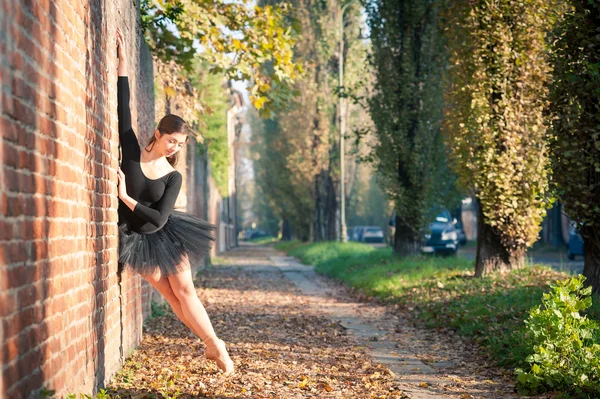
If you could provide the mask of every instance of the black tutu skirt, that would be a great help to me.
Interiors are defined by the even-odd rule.
[[[141,274],[152,274],[158,267],[164,276],[176,274],[186,267],[181,262],[188,256],[203,257],[208,254],[215,240],[217,227],[195,216],[180,211],[172,211],[165,225],[159,230],[152,233],[144,234],[131,231],[126,223],[119,225],[119,261],[121,268],[129,267]]]

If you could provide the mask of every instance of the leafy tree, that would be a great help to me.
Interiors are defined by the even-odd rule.
[[[378,184],[378,178],[371,163],[359,163],[355,171],[355,177],[348,200],[349,205],[347,213],[348,223],[349,226],[367,225],[380,226],[386,233],[388,226],[389,218],[391,213],[390,210],[389,202],[385,193]]]
[[[449,80],[446,88],[445,129],[454,167],[463,186],[474,190],[480,206],[476,268],[476,275],[480,276],[492,271],[515,268],[523,266],[526,248],[536,242],[548,200],[548,156],[544,110],[547,105],[547,85],[550,75],[546,34],[552,20],[554,4],[545,0],[457,0],[449,4],[447,15],[447,44],[450,57]]]
[[[261,184],[265,189],[264,194],[273,197],[271,204],[280,216],[289,222],[296,237],[318,241],[336,239],[339,234],[339,132],[337,128],[338,109],[337,92],[338,81],[339,3],[333,0],[323,1],[308,0],[297,3],[290,15],[297,23],[302,33],[295,45],[295,62],[305,65],[304,74],[293,84],[298,95],[287,109],[274,113],[271,120],[262,121],[262,125],[256,125],[256,137],[263,137],[263,147],[257,151],[261,158],[254,163],[257,168],[265,168],[265,175],[256,172],[257,183],[264,178]],[[364,43],[353,39],[358,36],[359,7],[347,11],[345,17],[346,23],[345,36],[348,41],[346,57],[347,84],[352,85],[359,75],[355,72],[364,66],[361,61],[364,57]],[[267,4],[278,3],[267,0]]]
[[[311,171],[291,167],[290,161],[295,155],[298,148],[281,133],[281,128],[276,120],[270,119],[260,119],[256,111],[249,110],[249,120],[252,131],[252,153],[256,185],[256,208],[260,219],[258,224],[272,226],[272,214],[282,221],[289,221],[292,225],[296,237],[307,240],[310,234],[311,218],[306,216],[312,214],[311,188]],[[298,142],[303,138],[299,137]]]
[[[428,220],[429,213],[439,181],[439,164],[443,163],[444,149],[440,131],[443,101],[441,77],[445,63],[441,33],[438,27],[439,2],[435,0],[394,0],[390,1],[372,0],[367,7],[371,30],[372,52],[370,63],[375,72],[373,91],[368,104],[378,142],[374,149],[374,158],[382,183],[394,205],[397,213],[394,249],[397,254],[410,255],[418,252],[422,229]]]
[[[174,60],[188,70],[192,68],[194,58],[198,56],[207,61],[216,73],[222,73],[231,79],[251,81],[250,97],[252,104],[266,115],[292,98],[294,94],[290,86],[302,70],[301,65],[293,62],[293,48],[296,40],[294,27],[285,17],[289,8],[286,2],[273,6],[253,6],[251,1],[229,2],[218,0],[142,0],[141,9],[142,25],[146,40],[154,53],[164,61]]]
[[[578,222],[585,248],[585,264],[583,273],[596,292],[600,291],[600,36],[597,31],[600,24],[600,2],[596,0],[571,0],[562,21],[557,28],[553,49],[552,63],[554,68],[554,81],[551,87],[551,110],[554,117],[550,136],[551,160],[553,171],[553,181],[557,194],[563,202],[566,213]]]
[[[155,68],[155,107],[159,118],[166,113],[175,113],[181,116],[191,127],[197,142],[197,150],[202,154],[207,154],[211,161],[211,173],[220,192],[223,196],[228,196],[228,174],[230,161],[226,119],[226,112],[229,107],[229,95],[224,87],[225,79],[224,75],[208,74],[208,64],[197,59],[193,60],[190,72],[186,70],[174,61],[164,62],[155,55],[153,60]]]
[[[229,107],[229,97],[224,87],[224,76],[220,75],[208,74],[205,69],[200,79],[197,80],[196,86],[199,92],[199,98],[204,106],[205,110],[202,120],[205,126],[202,130],[204,141],[201,145],[205,149],[210,160],[211,168],[211,173],[213,177],[221,195],[225,197],[229,196],[228,177],[230,160],[230,151],[228,139],[226,114]]]

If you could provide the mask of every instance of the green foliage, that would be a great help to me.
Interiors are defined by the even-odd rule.
[[[200,98],[206,108],[206,112],[202,117],[205,127],[203,133],[204,143],[198,144],[200,151],[206,150],[210,160],[211,170],[211,174],[220,193],[225,197],[229,195],[228,176],[229,178],[229,166],[231,162],[227,128],[227,111],[229,107],[228,100],[229,96],[223,86],[224,80],[223,76],[204,73],[198,81],[196,85],[200,93]]]
[[[256,171],[257,197],[266,199],[274,214],[280,219],[289,221],[295,237],[306,240],[312,239],[317,241],[336,238],[338,206],[340,153],[337,120],[339,113],[336,91],[338,84],[339,13],[340,3],[333,0],[298,3],[289,14],[297,22],[303,31],[296,44],[294,61],[305,65],[305,74],[293,85],[300,94],[285,111],[278,112],[269,120],[252,120],[252,132],[256,143],[253,147],[254,165]],[[352,39],[357,37],[360,24],[359,5],[348,8],[344,16],[345,23],[344,36],[346,40],[345,72],[345,84],[350,86],[359,79],[360,71],[364,72],[365,44],[361,41]],[[358,107],[350,106],[349,114]],[[278,3],[272,0],[263,3]]]
[[[347,216],[347,222],[348,226],[368,225],[373,226],[380,226],[385,233],[387,228],[390,215],[389,203],[385,194],[378,184],[377,176],[373,171],[369,164],[359,163],[357,168],[348,199]]]
[[[434,201],[443,202],[447,198],[439,198],[439,188],[444,185],[443,172],[438,165],[445,165],[444,147],[440,132],[443,103],[441,79],[446,63],[441,32],[438,26],[438,13],[440,2],[436,0],[388,1],[373,0],[368,3],[369,22],[371,29],[372,52],[369,63],[375,72],[372,95],[368,101],[369,109],[378,142],[374,149],[375,162],[384,188],[393,202],[402,225],[397,231],[412,245],[421,239],[421,231],[428,221],[429,211]]]
[[[41,398],[45,399],[47,398],[51,398],[55,395],[56,391],[54,390],[49,390],[45,387],[43,387],[40,391],[39,393]]]
[[[302,71],[301,65],[293,62],[293,50],[296,39],[295,23],[290,24],[287,16],[290,7],[285,2],[275,6],[268,5],[263,7],[253,5],[252,1],[228,2],[217,0],[143,0],[141,6],[142,26],[146,40],[154,53],[164,61],[174,60],[190,71],[195,57],[200,57],[211,65],[215,73],[226,75],[230,79],[251,81],[250,98],[253,105],[267,115],[273,110],[289,102],[294,95],[291,85]]]
[[[591,287],[584,288],[585,277],[579,276],[552,285],[552,292],[544,294],[542,301],[543,305],[532,309],[528,318],[525,322],[533,342],[533,353],[527,359],[529,366],[528,371],[516,370],[519,390],[524,393],[534,393],[544,391],[556,391],[576,394],[580,397],[593,394],[595,398],[600,392],[600,345],[596,344],[600,336],[598,323],[579,313],[592,306]]]
[[[310,175],[300,172],[297,164],[290,159],[294,157],[296,148],[292,140],[295,138],[287,136],[276,120],[261,120],[254,111],[250,111],[249,116],[254,142],[252,146],[253,164],[255,175],[258,213],[262,218],[261,223],[267,223],[272,220],[274,216],[280,220],[286,219],[291,222],[296,235],[300,237],[308,237],[311,220],[305,216],[312,214]]]
[[[554,81],[550,90],[551,108],[553,118],[550,139],[553,184],[557,195],[563,202],[566,213],[583,226],[582,233],[590,250],[593,244],[596,248],[600,245],[598,230],[600,223],[600,111],[598,107],[600,103],[600,35],[598,35],[598,22],[600,18],[600,2],[596,0],[572,0],[555,32],[553,43],[553,50]],[[595,286],[598,281],[590,280]]]
[[[444,126],[453,166],[463,187],[474,190],[482,208],[486,223],[497,231],[503,246],[510,251],[524,248],[536,241],[549,200],[548,185],[548,153],[545,139],[546,129],[544,110],[547,105],[547,86],[550,76],[546,35],[552,24],[556,5],[546,0],[509,0],[503,1],[475,0],[449,1],[445,24],[450,65],[445,93],[446,100]]]
[[[64,397],[67,399],[107,399],[118,398],[118,396],[112,396],[104,389],[100,389],[98,393],[95,395],[86,394],[82,393],[77,394],[73,393],[68,394]],[[53,398],[57,391],[53,390],[49,390],[45,387],[39,392],[40,398]]]
[[[279,241],[280,240],[276,237],[268,236],[264,237],[260,237],[254,238],[248,241],[250,242],[261,245],[264,245],[274,243]]]
[[[167,303],[160,304],[152,300],[151,305],[151,317],[162,317],[166,315],[169,311],[169,307]]]

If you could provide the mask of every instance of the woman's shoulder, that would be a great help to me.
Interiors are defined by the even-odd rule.
[[[183,178],[182,174],[177,170],[173,168],[167,174],[168,179],[174,183],[181,182]]]

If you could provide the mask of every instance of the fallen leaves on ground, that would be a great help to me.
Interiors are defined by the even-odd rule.
[[[204,346],[172,313],[148,320],[145,326],[144,337],[138,350],[133,353],[111,383],[109,393],[124,398],[294,398],[406,398],[394,377],[385,366],[374,363],[367,357],[365,348],[356,346],[340,325],[325,318],[307,313],[307,299],[297,293],[294,286],[278,271],[255,273],[227,267],[215,267],[203,271],[197,281],[198,293],[210,316],[217,333],[226,343],[236,367],[234,376],[225,376],[218,371],[214,363],[204,358]]]
[[[519,398],[514,392],[514,376],[511,372],[491,365],[476,344],[463,339],[448,328],[424,329],[415,324],[411,308],[365,299],[358,301],[359,293],[327,278],[319,277],[318,286],[326,286],[330,296],[345,309],[349,308],[372,326],[387,332],[385,339],[395,342],[400,351],[408,350],[423,362],[436,370],[432,383],[425,382],[432,375],[395,374],[385,366],[374,362],[367,356],[367,347],[359,345],[340,324],[311,309],[310,298],[302,295],[270,262],[267,255],[284,255],[264,248],[239,248],[219,259],[218,266],[202,271],[196,282],[198,293],[210,316],[217,333],[226,343],[236,367],[234,376],[225,376],[218,371],[214,363],[204,358],[204,346],[172,313],[148,320],[144,328],[144,337],[138,350],[133,353],[111,383],[109,393],[124,398],[268,398],[286,399],[305,398],[389,399],[393,398],[408,399],[416,389],[435,398],[469,399],[482,398]]]

